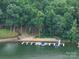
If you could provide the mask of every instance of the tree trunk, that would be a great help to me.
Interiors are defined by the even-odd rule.
[[[29,33],[31,33],[31,27],[29,27]]]
[[[12,26],[10,26],[10,31],[12,31]]]
[[[15,30],[16,26],[14,24],[13,28],[13,32],[15,32]]]
[[[21,34],[23,30],[22,23],[20,28]]]
[[[39,29],[39,38],[41,36],[42,28],[40,25],[38,29]]]

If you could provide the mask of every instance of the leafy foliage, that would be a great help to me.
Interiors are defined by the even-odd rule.
[[[77,29],[79,25],[79,0],[59,0],[61,1],[57,0],[0,0],[0,25],[4,24],[4,25],[8,26],[6,27],[11,29],[12,27],[12,30],[16,30],[16,28],[20,28],[18,29],[22,31],[26,30],[24,31],[32,33],[37,33],[38,31],[39,35],[40,36],[48,36],[50,37],[57,36],[64,39],[68,39],[72,40],[76,39],[76,34],[79,34],[75,32],[79,31]]]

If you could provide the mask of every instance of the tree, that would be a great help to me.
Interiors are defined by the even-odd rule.
[[[69,38],[71,42],[75,41],[77,38],[77,20],[74,20],[73,23],[72,27],[68,33],[68,40]]]
[[[28,32],[30,33],[35,32],[39,33],[39,37],[42,36],[47,36],[45,37],[49,36],[50,37],[57,36],[64,39],[69,39],[70,37],[69,38],[70,34],[69,33],[73,34],[71,33],[73,32],[71,31],[76,30],[72,28],[74,27],[78,28],[79,26],[78,27],[74,26],[71,26],[75,23],[73,23],[75,18],[78,26],[79,24],[79,16],[78,18],[79,14],[79,0],[59,0],[61,1],[57,0],[0,0],[0,24],[6,25],[7,27],[5,28],[10,28],[12,31],[14,28],[14,32],[16,30],[16,26],[22,33],[25,29],[25,31],[27,30],[26,34]],[[36,31],[33,30],[36,29]]]
[[[43,24],[44,20],[44,14],[40,11],[38,11],[36,17],[37,18],[32,19],[33,24],[38,28],[39,34],[39,38],[41,35],[41,34],[43,26],[44,22]]]

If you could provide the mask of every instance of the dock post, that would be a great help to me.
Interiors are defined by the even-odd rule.
[[[25,42],[20,43],[23,45]]]
[[[33,42],[31,42],[30,45],[33,45]]]
[[[51,43],[48,43],[49,46],[51,46]]]
[[[61,40],[58,41],[58,46],[60,46],[61,42]]]
[[[61,40],[58,40],[58,42],[53,44],[55,48],[56,48],[60,47],[61,43]]]
[[[78,41],[78,46],[77,46],[79,49],[79,43]]]
[[[26,45],[28,45],[28,42],[26,42]]]
[[[57,43],[53,43],[53,46],[57,45],[55,44]]]
[[[65,46],[64,42],[63,44],[62,42],[63,48]]]

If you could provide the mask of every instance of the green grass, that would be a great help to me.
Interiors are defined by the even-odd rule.
[[[18,34],[15,32],[13,32],[7,29],[0,29],[0,39],[11,38],[16,36]]]

